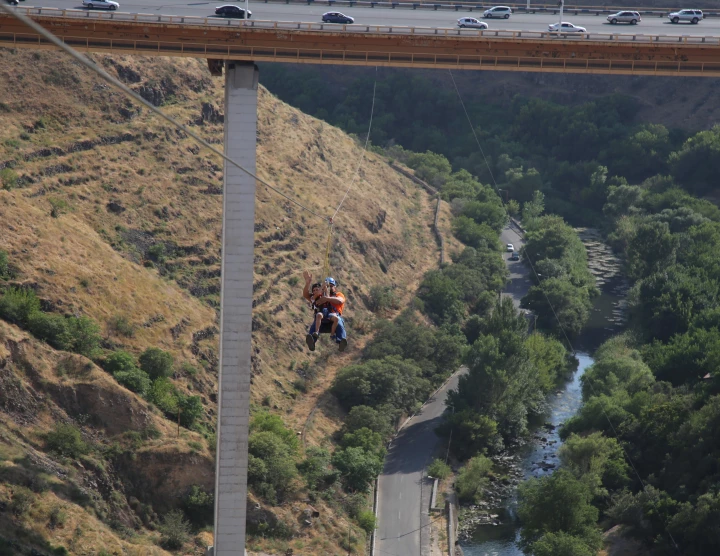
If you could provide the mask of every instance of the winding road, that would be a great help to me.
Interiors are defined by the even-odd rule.
[[[429,509],[432,483],[427,479],[425,471],[437,449],[440,440],[434,432],[442,420],[447,392],[457,387],[459,377],[465,370],[460,369],[429,399],[418,413],[406,422],[404,426],[392,442],[387,455],[383,471],[378,480],[378,526],[374,556],[427,556],[430,552],[430,520]],[[502,295],[511,297],[517,307],[531,285],[527,268],[521,261],[509,261],[506,251],[503,255],[510,272],[510,279]],[[507,227],[500,233],[503,244],[512,243],[518,251],[525,242],[515,228]]]

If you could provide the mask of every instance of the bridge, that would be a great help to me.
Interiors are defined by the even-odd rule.
[[[253,18],[248,21],[215,18],[211,6],[168,1],[154,5],[152,0],[129,0],[121,5],[128,11],[96,12],[76,8],[71,0],[40,0],[46,7],[12,8],[0,3],[0,46],[10,48],[57,49],[42,32],[31,29],[11,15],[13,10],[27,15],[66,44],[79,51],[204,58],[215,75],[225,75],[224,155],[255,173],[258,71],[256,61],[371,66],[608,74],[686,76],[720,76],[720,20],[708,19],[695,26],[670,26],[659,12],[644,14],[642,25],[621,28],[604,23],[603,8],[591,13],[569,11],[575,23],[586,26],[587,32],[574,35],[548,34],[547,25],[558,20],[551,7],[546,6],[538,13],[521,13],[507,21],[491,22],[489,30],[458,29],[454,24],[459,12],[477,12],[477,5],[411,3],[383,6],[375,2],[322,2],[252,3]],[[251,356],[255,180],[226,160],[224,166],[220,344],[214,554],[218,556],[244,555],[245,535]],[[349,7],[345,12],[356,17],[356,25],[321,24],[321,13],[343,3]]]

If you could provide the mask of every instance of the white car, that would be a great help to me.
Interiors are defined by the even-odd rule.
[[[703,12],[701,10],[686,9],[676,12],[668,14],[668,17],[672,23],[687,22],[692,24],[696,24],[704,18]]]
[[[573,25],[572,23],[566,22],[562,22],[562,26],[559,33],[587,33],[586,28]],[[548,26],[548,32],[558,32],[559,24],[555,23]]]
[[[483,15],[484,18],[502,18],[507,19],[511,17],[512,11],[511,7],[503,6],[497,6],[489,9],[484,12]]]
[[[457,20],[457,26],[461,28],[467,28],[488,29],[488,24],[480,21],[474,18],[469,17],[465,17]]]
[[[98,8],[112,10],[117,10],[119,7],[119,3],[111,0],[83,0],[82,5],[90,9]]]
[[[514,252],[514,247],[512,243],[508,243],[506,246],[506,251],[509,252]]]

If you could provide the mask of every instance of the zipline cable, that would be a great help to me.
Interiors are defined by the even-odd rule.
[[[62,50],[84,66],[94,72],[107,82],[130,98],[148,109],[191,137],[202,146],[206,148],[243,172],[290,202],[313,215],[324,220],[326,218],[284,193],[219,150],[198,135],[163,112],[92,62],[74,49],[66,44],[53,34],[25,15],[18,12],[3,3],[0,3],[0,10],[16,18]]]
[[[476,133],[471,120],[465,106],[451,70],[448,70],[457,94],[459,100],[476,141],[484,159],[494,185],[507,216],[510,217],[505,204],[499,194],[499,189]],[[524,254],[537,280],[538,285],[553,313],[574,356],[576,352],[562,323],[553,305],[542,286],[540,278],[526,250],[525,249]],[[639,473],[630,455],[622,444],[617,442],[623,452],[641,486],[644,492],[646,489],[646,485]],[[620,438],[617,431],[604,407],[601,407],[602,412],[614,434],[616,439]],[[665,531],[669,537],[674,548],[681,554],[681,551],[668,527],[664,524]],[[596,397],[599,396],[591,380],[587,381]]]

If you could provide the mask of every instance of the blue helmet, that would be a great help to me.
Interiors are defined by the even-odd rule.
[[[327,277],[325,281],[326,283],[332,285],[332,286],[336,286],[337,285],[335,280],[331,277]]]

